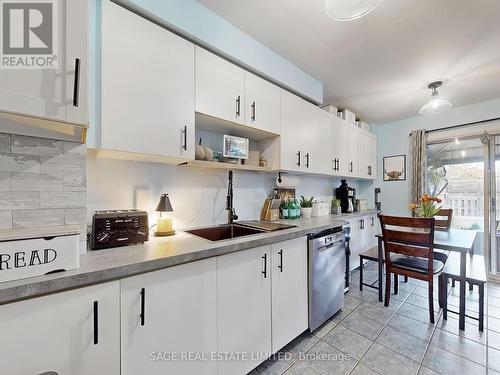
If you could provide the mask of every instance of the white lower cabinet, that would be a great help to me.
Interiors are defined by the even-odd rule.
[[[359,266],[359,245],[360,223],[359,218],[355,218],[347,220],[349,224],[350,228],[350,234],[349,247],[350,253],[349,266],[350,272]]]
[[[266,245],[218,257],[217,262],[218,333],[219,353],[240,353],[246,357],[238,360],[233,358],[218,361],[218,375],[231,375],[246,374],[266,359],[265,353],[269,354],[271,350],[271,288],[270,246]]]
[[[271,269],[272,291],[272,353],[277,352],[301,333],[308,328],[308,286],[307,263],[307,241],[306,237],[299,238],[277,243],[271,245]]]
[[[216,262],[215,258],[203,260],[132,277],[121,280],[121,353],[122,375],[149,374],[181,374],[186,375],[217,374],[217,362],[212,360],[185,360],[184,355],[201,354],[209,356],[217,351],[217,323]],[[245,295],[241,293],[240,300]]]
[[[119,282],[116,281],[0,306],[0,353],[1,373],[12,375],[33,375],[45,373],[80,375],[93,375],[97,374],[120,375]]]

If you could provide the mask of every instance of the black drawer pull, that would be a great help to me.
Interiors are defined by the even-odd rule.
[[[252,110],[251,119],[254,123],[256,119],[256,104],[254,100],[251,107]]]
[[[187,126],[184,126],[184,128],[182,132],[183,132],[183,149],[186,150],[187,150]]]
[[[262,274],[264,275],[264,278],[267,278],[267,254],[264,254],[262,257],[263,261],[264,261]]]
[[[78,107],[79,105],[79,101],[80,81],[80,59],[76,57],[75,62],[75,73],[74,77],[73,98],[73,106]]]
[[[94,341],[93,339],[94,345],[96,345],[98,344],[98,325],[99,327],[98,320],[98,301],[94,301],[93,304],[93,321]]]
[[[141,309],[140,318],[141,326],[144,326],[145,324],[145,288],[142,288],[140,293],[141,299]]]
[[[296,153],[298,159],[297,160],[297,166],[299,166],[300,168],[301,164],[301,151],[298,151],[297,154]]]
[[[278,253],[278,254],[280,258],[280,259],[279,263],[278,268],[280,271],[281,272],[283,272],[283,251],[281,248],[279,252]]]
[[[240,107],[241,99],[239,95],[236,100],[236,117],[239,117],[240,115]]]
[[[310,158],[309,153],[306,153],[306,168],[309,168],[309,160]]]

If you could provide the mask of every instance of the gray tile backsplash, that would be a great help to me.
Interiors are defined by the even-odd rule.
[[[81,248],[85,248],[87,215],[86,210],[87,181],[86,176],[86,144],[41,138],[0,133],[0,229],[40,227],[76,224],[81,226],[82,233],[80,239],[83,243]]]

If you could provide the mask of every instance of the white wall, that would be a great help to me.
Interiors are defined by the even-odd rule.
[[[175,213],[175,225],[177,229],[222,223],[226,221],[225,205],[227,190],[227,172],[197,168],[96,158],[90,150],[87,157],[88,181],[88,210],[89,221],[93,212],[100,209],[122,209],[134,207],[134,191],[136,187],[146,187],[150,190],[148,207],[138,207],[150,211],[150,221],[154,220],[155,215],[154,211],[161,193],[169,193]],[[263,202],[274,185],[276,174],[264,174],[234,171],[234,204],[240,219],[258,219]],[[301,176],[301,184],[297,190],[298,195],[313,196],[319,201],[328,201],[332,199],[335,188],[340,185],[340,180],[335,178]],[[358,188],[360,184],[354,181],[348,181],[351,186]]]
[[[384,213],[389,214],[405,216],[409,214],[408,210],[410,190],[409,178],[411,172],[409,168],[411,161],[409,157],[409,134],[411,130],[424,129],[428,130],[500,117],[500,99],[482,102],[466,106],[455,108],[448,112],[429,116],[420,116],[390,123],[375,126],[374,132],[377,136],[377,153],[378,173],[376,185],[382,189],[381,195],[382,207]],[[403,154],[407,155],[407,179],[404,181],[383,181],[383,172],[382,161],[384,156],[398,155]]]

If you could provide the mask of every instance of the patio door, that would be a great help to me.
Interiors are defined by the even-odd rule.
[[[497,125],[486,129],[492,132],[487,134],[485,129],[480,132],[476,131],[455,131],[451,135],[429,137],[427,149],[427,189],[430,194],[439,196],[443,201],[443,207],[453,209],[453,216],[452,227],[469,230],[476,231],[477,235],[474,250],[475,254],[484,255],[490,279],[500,279],[500,135],[490,135],[495,133],[499,134]]]

